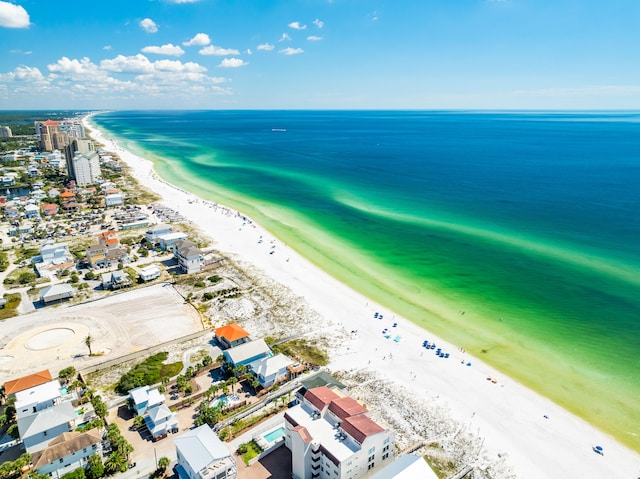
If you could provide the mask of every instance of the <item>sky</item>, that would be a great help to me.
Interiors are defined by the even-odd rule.
[[[640,109],[640,0],[102,0],[0,0],[0,109],[464,109],[567,110]]]

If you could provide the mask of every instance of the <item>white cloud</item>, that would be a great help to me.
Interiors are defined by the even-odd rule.
[[[0,27],[13,28],[27,28],[30,24],[30,17],[26,10],[21,6],[0,0]]]
[[[171,60],[163,59],[165,60],[160,60],[153,63],[156,71],[164,72],[187,73],[202,73],[208,70],[203,66],[193,62],[189,62],[183,63],[177,60]]]
[[[47,80],[37,67],[19,66],[13,71],[6,74],[0,74],[0,81],[38,82]]]
[[[319,41],[323,39],[323,37],[319,36],[311,35],[307,37],[307,40],[312,41]]]
[[[318,28],[322,29],[324,26],[324,22],[316,18],[312,23]]]
[[[227,49],[214,45],[210,45],[200,50],[198,54],[205,55],[225,56],[230,55],[238,55],[239,51],[236,49]]]
[[[249,48],[244,52],[248,55],[252,55],[253,53],[251,49]]]
[[[194,3],[199,1],[201,0],[168,0],[170,4],[171,3],[179,4]]]
[[[170,43],[160,46],[149,46],[142,48],[142,52],[161,55],[180,56],[186,52],[180,47]]]
[[[158,31],[158,27],[156,23],[151,19],[149,18],[145,18],[139,22],[139,26],[147,32],[150,33],[155,33]]]
[[[307,25],[302,25],[297,21],[296,21],[289,23],[288,26],[293,29],[300,30],[305,30],[307,27]]]
[[[76,59],[72,60],[65,56],[63,56],[54,64],[48,64],[48,70],[53,73],[58,73],[76,80],[83,80],[101,75],[97,65],[91,62],[88,57],[84,57],[80,60]]]
[[[186,42],[182,42],[184,46],[200,46],[209,45],[211,42],[209,35],[205,33],[197,33],[193,38]]]
[[[110,45],[105,45],[103,48],[103,50],[107,50],[107,51],[112,49],[112,46]]]
[[[221,61],[221,62],[218,66],[218,67],[227,68],[236,68],[244,66],[248,64],[248,63],[243,61],[242,59],[234,58],[226,58]]]
[[[101,61],[100,66],[101,69],[112,72],[125,73],[150,73],[154,71],[154,66],[147,58],[147,57],[141,54],[138,54],[134,56],[127,56],[119,55],[112,59],[106,59]]]
[[[291,38],[287,33],[283,33],[280,39],[279,38],[279,42],[288,41],[292,40],[291,39]]]
[[[273,45],[269,43],[264,43],[257,46],[257,50],[268,51],[270,51],[274,49],[274,45]]]
[[[303,53],[305,51],[301,48],[295,48],[288,47],[288,48],[280,50],[278,52],[286,55],[294,55]]]

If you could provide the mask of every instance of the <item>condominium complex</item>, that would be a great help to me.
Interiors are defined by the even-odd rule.
[[[285,413],[285,445],[292,453],[292,478],[297,479],[356,479],[367,475],[393,461],[395,454],[395,439],[393,431],[383,427],[368,416],[368,409],[356,400],[340,392],[322,386],[305,391],[300,403]]]
[[[68,172],[71,177],[75,179],[78,186],[86,186],[94,183],[101,177],[101,173],[98,153],[94,151],[87,153],[76,153],[72,160],[72,171]]]

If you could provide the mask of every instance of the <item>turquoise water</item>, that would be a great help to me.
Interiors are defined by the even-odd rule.
[[[285,435],[285,428],[283,427],[278,428],[278,429],[271,431],[263,436],[267,443],[274,443]]]
[[[458,345],[640,450],[640,409],[636,406],[640,383],[636,365],[640,347],[640,169],[640,116],[636,113],[556,113],[362,112],[114,112],[95,116],[95,122],[121,141],[124,147],[153,160],[160,176],[209,200],[224,203],[249,215],[293,248],[342,281],[393,310]]]
[[[228,404],[228,400],[226,396],[221,396],[221,397],[212,402],[211,407],[225,406]]]

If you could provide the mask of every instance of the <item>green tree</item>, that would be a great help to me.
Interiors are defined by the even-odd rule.
[[[137,429],[141,428],[143,426],[145,422],[144,420],[144,416],[141,416],[139,415],[134,418],[134,427]]]
[[[91,403],[96,414],[99,418],[104,420],[108,413],[108,409],[107,406],[99,395],[92,396]]]
[[[101,457],[97,454],[93,454],[89,456],[87,464],[88,466],[86,475],[88,479],[99,479],[104,476],[105,470]]]
[[[89,355],[91,356],[92,354],[91,345],[93,342],[93,340],[91,336],[89,335],[87,335],[84,341],[89,350]]]
[[[19,274],[18,279],[18,283],[21,284],[27,284],[35,280],[37,276],[36,275],[35,273],[31,272],[23,272]]]
[[[70,366],[68,367],[63,369],[59,371],[58,377],[61,381],[64,384],[68,383],[71,378],[76,374],[76,370],[74,366]]]
[[[230,378],[225,382],[231,386],[231,390],[232,394],[235,394],[235,386],[238,382],[238,378],[234,376]]]
[[[158,460],[158,469],[163,475],[170,464],[170,460],[165,455]]]
[[[210,355],[206,355],[202,360],[202,364],[205,368],[213,363],[213,360],[211,356]]]
[[[82,466],[78,468],[65,474],[61,476],[61,479],[85,479],[86,477],[85,470]]]

